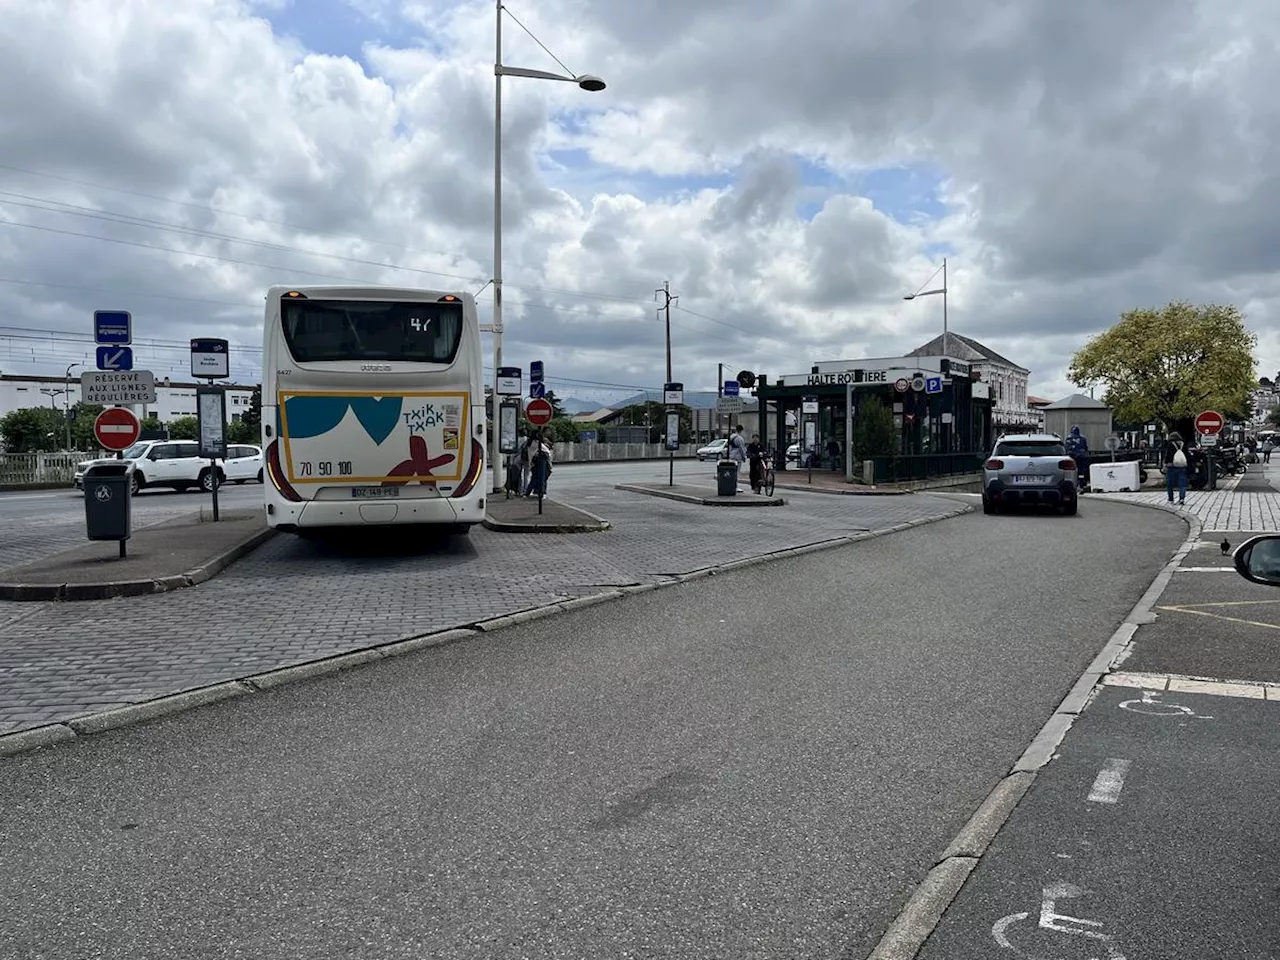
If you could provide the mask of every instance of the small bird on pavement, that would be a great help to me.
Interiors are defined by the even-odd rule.
[[[1220,545],[1221,551],[1223,555],[1227,555],[1231,549],[1231,545],[1225,536]]]

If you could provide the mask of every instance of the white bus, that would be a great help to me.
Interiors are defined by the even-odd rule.
[[[472,294],[366,286],[276,287],[268,290],[264,325],[262,417],[267,523],[273,528],[303,534],[319,529],[410,524],[444,525],[451,533],[466,533],[483,519],[486,417],[479,324]]]

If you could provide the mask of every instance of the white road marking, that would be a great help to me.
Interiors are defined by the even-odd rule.
[[[1119,705],[1121,709],[1125,709],[1137,713],[1155,716],[1188,716],[1203,719],[1213,719],[1213,716],[1196,714],[1192,708],[1181,704],[1165,703],[1157,699],[1158,693],[1149,689],[1143,689],[1141,699],[1126,700]]]
[[[1157,674],[1133,672],[1116,672],[1103,677],[1103,685],[1130,687],[1152,691],[1180,692],[1264,700],[1280,703],[1280,682],[1243,681],[1169,674]]]
[[[1236,573],[1234,566],[1225,566],[1181,566],[1177,568],[1177,572],[1218,573]]]
[[[1095,779],[1088,797],[1089,802],[1114,804],[1118,802],[1126,774],[1133,761],[1114,758],[1109,758]]]

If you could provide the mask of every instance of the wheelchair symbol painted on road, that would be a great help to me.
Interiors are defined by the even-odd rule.
[[[94,495],[95,499],[100,502],[107,502],[111,500],[112,494],[111,488],[105,485],[95,486]]]
[[[1120,708],[1137,713],[1155,716],[1182,716],[1203,719],[1214,719],[1209,715],[1199,715],[1190,707],[1180,704],[1163,702],[1158,699],[1160,695],[1159,691],[1143,690],[1141,698],[1127,700],[1120,703]]]
[[[1040,931],[1050,931],[1093,941],[1096,945],[1089,960],[1126,960],[1121,948],[1116,942],[1115,935],[1102,932],[1103,922],[1075,917],[1057,911],[1057,901],[1083,897],[1089,892],[1071,883],[1059,882],[1042,888],[1042,903],[1036,928],[1026,930],[1027,936]],[[1010,933],[1017,924],[1032,917],[1028,910],[1002,917],[992,927],[992,936],[998,946],[1011,951],[1027,960],[1059,960],[1056,951],[1053,956],[1044,956],[1016,946],[1010,938]]]

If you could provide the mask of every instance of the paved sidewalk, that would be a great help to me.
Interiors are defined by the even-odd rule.
[[[190,515],[137,529],[126,543],[126,555],[122,558],[116,541],[91,541],[39,560],[0,571],[0,599],[15,601],[82,601],[165,592],[205,582],[272,536],[260,510],[223,511],[218,522],[213,522],[209,510],[196,510]]]
[[[1200,518],[1205,530],[1222,531],[1280,531],[1280,492],[1245,492],[1220,489],[1216,491],[1189,491],[1184,506],[1179,509]],[[1125,502],[1168,506],[1166,492],[1085,494],[1080,500],[1083,507],[1092,499],[1103,499]]]
[[[495,495],[487,499],[485,527],[496,532],[513,533],[568,533],[601,532],[609,529],[610,525],[604,518],[548,497],[543,497],[540,505],[537,497],[506,497]]]
[[[853,498],[796,494],[784,510],[716,510],[618,491],[603,485],[575,495],[575,503],[610,520],[614,529],[600,535],[554,537],[477,529],[469,536],[406,550],[372,546],[358,554],[287,535],[276,536],[218,577],[193,589],[121,600],[74,603],[0,603],[0,734],[242,677],[635,584],[656,583],[700,569],[913,521],[954,516],[968,508],[955,500],[931,496]]]
[[[736,494],[723,496],[718,493],[716,485],[702,486],[683,484],[670,485],[657,483],[639,484],[625,483],[617,485],[617,489],[646,495],[706,506],[751,507],[783,506],[785,502],[781,496],[768,497],[753,493],[749,487],[738,486]]]

